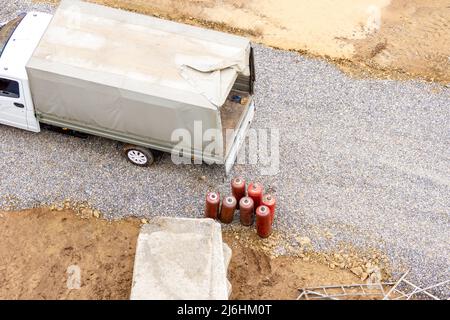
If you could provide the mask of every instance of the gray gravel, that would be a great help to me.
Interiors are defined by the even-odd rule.
[[[279,205],[275,228],[290,234],[310,237],[318,250],[332,249],[344,242],[361,248],[374,247],[384,251],[396,267],[408,266],[415,282],[431,284],[449,277],[450,215],[450,88],[413,81],[407,82],[351,79],[326,62],[309,59],[292,53],[256,46],[257,87],[256,102],[258,108],[252,128],[279,128],[281,133],[280,152],[281,159],[279,175],[261,177],[258,165],[236,165],[233,172],[249,179],[257,179],[276,192]],[[130,165],[122,156],[116,142],[94,137],[84,140],[47,131],[35,134],[0,125],[0,206],[6,207],[5,196],[12,195],[20,208],[57,202],[69,198],[80,201],[86,200],[112,218],[128,216],[202,216],[204,193],[211,188],[227,194],[229,180],[218,166],[175,166],[167,154],[152,168],[140,168]],[[49,11],[52,7],[15,0],[0,8],[0,21],[32,6]]]
[[[5,22],[11,20],[9,19],[15,18],[18,14],[31,11],[37,11],[51,13],[54,11],[54,5],[41,2],[37,3],[27,0],[1,0],[0,3],[1,4],[0,11],[0,22]]]

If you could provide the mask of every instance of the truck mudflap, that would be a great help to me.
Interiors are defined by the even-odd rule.
[[[253,119],[255,111],[254,101],[252,100],[249,106],[249,108],[245,117],[241,124],[233,144],[224,163],[226,176],[227,174],[228,176],[235,162],[239,151],[241,147],[244,142],[249,128]]]

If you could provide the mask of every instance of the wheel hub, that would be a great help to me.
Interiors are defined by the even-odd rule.
[[[129,150],[127,153],[127,155],[130,160],[131,161],[136,164],[143,165],[147,163],[148,161],[147,156],[143,153],[137,150]]]

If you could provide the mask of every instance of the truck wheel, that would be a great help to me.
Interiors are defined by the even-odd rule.
[[[131,145],[126,145],[123,149],[126,157],[130,162],[136,165],[144,167],[149,166],[154,162],[154,156],[151,150],[148,149],[143,147]]]

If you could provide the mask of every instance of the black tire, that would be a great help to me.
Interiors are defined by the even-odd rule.
[[[155,159],[153,154],[151,150],[147,148],[133,145],[125,145],[123,148],[124,155],[130,163],[131,163],[138,166],[145,167],[149,166],[154,163]]]

